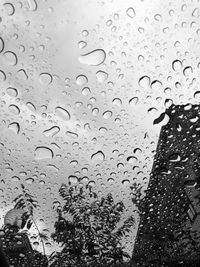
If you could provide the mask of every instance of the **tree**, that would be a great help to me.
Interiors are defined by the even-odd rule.
[[[99,200],[98,199],[96,193],[91,191],[91,187],[86,187],[87,192],[82,189],[84,188],[72,187],[62,184],[59,192],[64,201],[64,206],[57,208],[58,215],[58,219],[55,223],[55,231],[52,235],[52,238],[58,243],[62,244],[62,251],[53,255],[50,260],[50,267],[63,266],[116,266],[124,263],[124,258],[129,258],[129,255],[122,249],[124,249],[121,244],[121,238],[130,231],[130,227],[134,225],[135,222],[132,216],[125,220],[123,224],[119,227],[118,226],[125,209],[123,202],[119,202],[115,203],[111,193]]]

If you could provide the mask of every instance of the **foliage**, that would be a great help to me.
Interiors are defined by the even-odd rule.
[[[52,234],[52,238],[58,243],[62,244],[62,251],[59,253],[55,253],[50,259],[50,267],[61,266],[117,266],[117,264],[123,264],[125,258],[129,259],[129,255],[123,251],[123,247],[121,245],[121,238],[130,231],[130,228],[135,222],[133,217],[129,217],[120,227],[118,225],[120,222],[125,209],[123,202],[119,202],[115,203],[111,193],[99,200],[98,201],[97,195],[89,187],[89,192],[84,192],[83,188],[69,187],[64,184],[60,188],[59,192],[64,201],[63,207],[58,208],[58,219],[55,224],[55,233]]]

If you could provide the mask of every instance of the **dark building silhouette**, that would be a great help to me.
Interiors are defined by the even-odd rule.
[[[169,117],[169,121],[161,130],[150,178],[149,184],[144,198],[139,205],[140,221],[132,258],[132,266],[185,266],[200,266],[200,222],[199,215],[200,207],[199,203],[200,197],[200,105],[173,105],[165,112]],[[160,120],[164,117],[161,115]]]

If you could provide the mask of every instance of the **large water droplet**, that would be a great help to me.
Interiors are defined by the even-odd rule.
[[[99,150],[100,151],[95,152],[97,153],[92,154],[91,159],[91,160],[96,161],[101,161],[105,160],[105,156],[103,152]]]
[[[20,111],[19,107],[13,104],[12,104],[8,107],[9,109],[13,114],[17,115],[21,112]]]
[[[12,65],[13,66],[17,64],[17,57],[15,53],[11,51],[6,51],[5,53],[4,51],[3,58],[4,62],[9,65]]]
[[[103,118],[105,119],[107,119],[111,118],[112,114],[112,112],[108,110],[107,112],[106,110],[103,114]]]
[[[17,97],[18,93],[17,89],[16,88],[8,87],[6,90],[7,94],[11,97]]]
[[[126,13],[130,18],[134,18],[136,14],[134,8],[133,7],[129,7],[126,11]]]
[[[86,54],[80,56],[79,58],[79,62],[83,64],[95,66],[102,64],[105,61],[106,55],[105,51],[102,49],[95,49],[97,50],[93,50],[93,51]]]
[[[41,73],[39,76],[39,78],[40,82],[44,85],[49,85],[53,80],[53,78],[51,74],[47,73]]]
[[[103,83],[108,77],[108,73],[105,72],[100,70],[101,71],[96,72],[96,78],[99,83]]]
[[[15,12],[15,8],[14,8],[13,4],[9,3],[5,3],[4,6],[6,13],[8,16],[12,16]]]
[[[18,134],[20,130],[20,128],[19,123],[15,122],[11,123],[8,125],[8,128],[14,132],[16,134]]]
[[[70,120],[70,113],[65,109],[61,107],[56,107],[55,112],[57,116],[63,120],[67,121]]]
[[[148,76],[144,76],[140,78],[138,83],[140,87],[145,88],[149,87],[150,83],[150,78]]]
[[[53,152],[50,148],[42,146],[38,147],[35,150],[35,159],[37,160],[48,159],[52,159],[53,157]]]
[[[3,51],[4,47],[4,42],[2,38],[0,36],[0,53]]]
[[[80,75],[76,77],[76,84],[80,86],[81,86],[85,85],[88,81],[87,77],[84,75]]]
[[[52,137],[58,133],[59,133],[60,129],[58,126],[54,126],[44,131],[43,134],[48,137],[51,136]]]

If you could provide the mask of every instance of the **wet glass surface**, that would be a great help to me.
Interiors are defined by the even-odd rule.
[[[0,0],[0,243],[2,263],[4,257],[8,265],[14,267],[45,266],[53,267],[74,266],[199,266],[200,256],[200,224],[199,220],[200,178],[200,91],[199,86],[200,58],[199,54],[200,42],[200,2],[196,0],[169,1],[155,0],[75,0]]]

